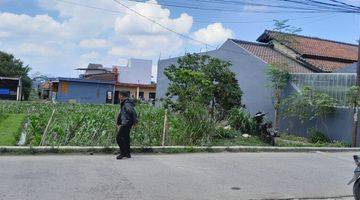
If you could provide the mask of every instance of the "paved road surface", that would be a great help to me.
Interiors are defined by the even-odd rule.
[[[107,155],[99,155],[87,156],[81,155],[15,156],[0,156],[0,200],[11,200],[99,200],[104,199],[111,200],[115,199],[174,200],[185,200],[194,199],[198,200],[253,199],[287,199],[306,198],[351,199],[352,187],[345,184],[351,178],[354,167],[351,153],[220,153],[204,154],[152,155],[136,155],[130,160],[115,160],[115,156]]]

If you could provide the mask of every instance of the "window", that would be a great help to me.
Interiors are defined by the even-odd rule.
[[[150,92],[149,95],[149,99],[155,99],[156,97],[156,93],[152,92]]]
[[[144,92],[139,92],[139,99],[144,99]]]
[[[61,92],[65,94],[68,92],[68,83],[66,82],[61,82]]]

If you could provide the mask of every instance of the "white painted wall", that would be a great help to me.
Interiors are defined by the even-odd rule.
[[[144,84],[151,84],[152,63],[152,60],[147,60],[137,59],[131,58],[129,61],[127,66],[118,66],[119,74],[119,82],[123,83]]]

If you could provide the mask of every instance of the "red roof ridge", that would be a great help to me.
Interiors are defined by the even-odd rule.
[[[254,42],[242,40],[236,39],[228,39],[231,40],[236,43],[240,43],[249,44],[261,46],[267,46],[269,47],[274,46],[272,44],[259,42]]]
[[[257,38],[257,42],[258,41],[262,40],[262,36],[263,38],[265,34],[270,33],[276,33],[280,34],[293,36],[316,40],[330,42],[340,44],[353,46],[357,47],[359,45],[355,44],[344,42],[321,38],[312,36],[301,35],[293,33],[287,33],[279,31],[269,30],[265,30],[263,34],[262,34]]]

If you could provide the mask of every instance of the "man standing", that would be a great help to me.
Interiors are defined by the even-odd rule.
[[[120,95],[121,109],[117,119],[118,131],[117,138],[116,136],[117,144],[119,145],[121,153],[115,158],[120,159],[127,158],[131,158],[130,151],[130,131],[133,125],[137,123],[138,121],[136,112],[134,108],[135,106],[134,102],[129,98],[130,94],[126,91],[120,91],[119,93]]]

